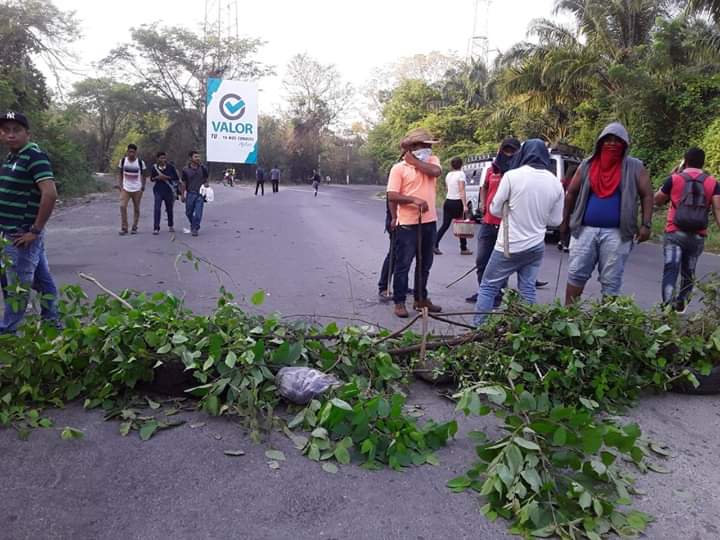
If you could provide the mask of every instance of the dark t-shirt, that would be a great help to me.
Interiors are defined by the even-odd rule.
[[[259,168],[256,171],[256,177],[257,181],[262,182],[263,182],[265,178],[265,174],[263,169]]]
[[[313,179],[312,179],[314,183],[320,183],[321,181],[321,177],[317,172],[313,177]]]
[[[204,165],[200,165],[196,168],[189,165],[182,169],[182,180],[188,193],[199,193],[199,190],[208,178],[208,171]]]
[[[160,168],[159,164],[155,163],[152,168],[150,178],[154,182],[153,191],[159,193],[173,193],[173,183],[175,183],[179,180],[177,171],[173,165],[169,163],[166,164],[164,170]],[[158,178],[161,173],[171,178],[171,180],[160,180]]]
[[[26,229],[34,224],[40,205],[41,194],[38,188],[38,184],[44,181],[53,180],[54,175],[47,155],[34,143],[29,143],[17,152],[8,154],[0,169],[0,232],[15,232],[21,229]]]

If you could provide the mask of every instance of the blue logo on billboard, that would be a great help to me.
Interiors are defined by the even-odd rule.
[[[245,114],[246,108],[246,104],[240,95],[232,93],[223,96],[219,104],[219,109],[222,116],[229,121],[225,122],[211,121],[213,131],[220,133],[227,133],[252,135],[254,130],[252,123],[248,123],[236,122]]]

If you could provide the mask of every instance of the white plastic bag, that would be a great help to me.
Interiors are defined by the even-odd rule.
[[[321,394],[334,386],[340,386],[342,383],[333,376],[308,367],[285,367],[280,369],[276,376],[276,382],[281,396],[294,403],[303,405],[308,403],[315,397]]]
[[[204,197],[206,203],[207,202],[213,202],[214,200],[214,191],[211,187],[202,185],[199,191],[199,194]]]

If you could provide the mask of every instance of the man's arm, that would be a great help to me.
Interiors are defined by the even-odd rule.
[[[493,216],[502,217],[502,209],[505,202],[508,201],[510,194],[510,176],[506,173],[501,180],[497,191],[492,201],[488,210]]]
[[[663,189],[660,189],[655,193],[654,198],[654,205],[658,207],[663,206],[666,204],[670,201],[670,197],[661,190]]]
[[[643,167],[637,179],[637,187],[638,193],[641,199],[642,217],[642,225],[637,236],[638,243],[649,240],[651,233],[651,229],[653,206],[654,200],[651,181],[647,170]]]
[[[562,223],[564,216],[563,210],[564,208],[564,195],[561,191],[558,196],[554,204],[549,217],[548,221],[548,225],[553,227],[558,226]]]
[[[565,200],[563,210],[563,218],[560,227],[561,236],[566,236],[569,226],[569,222],[571,214],[575,206],[577,198],[579,194],[581,185],[581,168],[579,165],[569,185],[565,196]]]
[[[35,183],[41,194],[39,210],[33,225],[33,229],[43,230],[51,215],[57,199],[57,192],[55,183],[52,177],[37,183]],[[28,232],[14,240],[13,244],[17,247],[27,247],[39,237],[32,232]]]
[[[146,186],[147,178],[148,175],[145,167],[145,163],[141,160],[139,160],[139,164],[141,165],[140,177],[141,181],[141,191],[144,191]]]
[[[121,190],[122,189],[123,181],[123,172],[122,159],[119,163],[118,168],[118,180],[117,189]]]
[[[389,201],[388,207],[390,212],[391,216],[390,230],[393,231],[395,228],[397,224],[397,210],[398,206],[396,202]]]
[[[412,152],[406,151],[404,157],[405,162],[419,170],[423,173],[431,177],[435,177],[436,178],[441,176],[442,170],[440,166],[436,164],[422,161],[417,158]]]
[[[421,212],[425,212],[429,210],[428,203],[419,197],[407,196],[394,191],[388,191],[387,194],[388,201],[391,203],[391,209],[394,202],[397,209],[397,204],[413,204],[419,207]]]

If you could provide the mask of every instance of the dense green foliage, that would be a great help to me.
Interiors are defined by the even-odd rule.
[[[688,146],[702,143],[709,125],[718,117],[720,99],[717,46],[720,28],[699,16],[679,11],[685,3],[668,1],[609,2],[596,0],[583,2],[557,0],[554,11],[572,21],[567,27],[549,19],[535,20],[528,31],[533,41],[519,43],[498,56],[491,71],[478,67],[478,61],[460,62],[439,81],[405,80],[391,92],[384,102],[381,119],[369,134],[369,150],[385,171],[397,156],[398,141],[409,127],[426,126],[444,141],[438,148],[441,159],[494,149],[501,138],[511,134],[524,138],[540,136],[551,142],[565,141],[589,151],[605,123],[618,119],[626,124],[633,139],[634,153],[645,161],[653,177],[658,180],[677,164]],[[712,165],[719,159],[717,150],[709,148]]]

